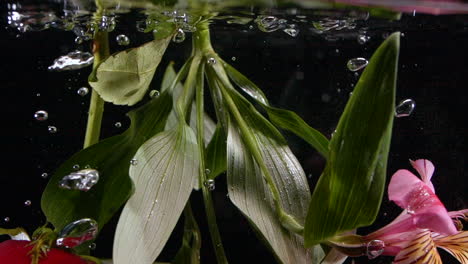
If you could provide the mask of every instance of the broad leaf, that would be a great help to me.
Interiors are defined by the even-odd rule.
[[[209,144],[208,144],[205,155],[205,167],[211,171],[207,176],[210,179],[215,179],[219,175],[226,171],[226,135],[224,130],[220,124],[218,124]]]
[[[109,57],[100,64],[90,79],[90,84],[105,101],[120,105],[132,105],[140,101],[146,93],[155,72],[172,37],[167,37],[163,39],[154,40],[139,47],[130,49],[120,52],[114,54]]]
[[[374,220],[378,212],[383,194],[386,174],[386,168],[393,120],[395,99],[397,66],[399,47],[399,33],[394,33],[375,52],[357,84],[349,101],[340,119],[335,133],[330,142],[330,151],[327,165],[314,191],[308,213],[304,234],[307,247],[313,245],[344,231],[371,224]]]
[[[271,193],[263,178],[262,173],[244,142],[236,123],[232,117],[228,129],[227,151],[228,165],[228,189],[230,199],[250,221],[268,243],[278,259],[283,263],[311,263],[311,257],[312,251],[304,249],[303,238],[283,228],[273,204]],[[239,110],[243,116],[255,138],[257,144],[260,148],[263,159],[279,191],[281,204],[285,211],[296,218],[300,224],[304,223],[308,204],[310,200],[310,193],[305,175],[298,161],[289,148],[281,134],[243,98],[231,89],[232,95]]]
[[[160,133],[143,144],[134,157],[139,163],[135,166],[131,166],[129,172],[135,186],[135,192],[125,206],[118,223],[114,243],[113,258],[115,264],[126,264],[130,263],[149,264],[155,260],[165,245],[183,210],[198,177],[199,161],[195,136],[191,128],[185,125],[180,125],[174,129]]]
[[[227,63],[225,63],[225,69],[229,76],[243,91],[249,95],[265,108],[272,123],[278,127],[288,130],[292,132],[306,141],[326,158],[328,155],[328,140],[325,136],[315,129],[311,127],[302,119],[296,114],[294,112],[282,109],[271,107],[262,91],[251,81],[245,76]]]
[[[59,230],[71,222],[83,218],[91,218],[96,220],[101,228],[124,203],[129,197],[133,190],[132,183],[128,174],[131,159],[142,144],[147,140],[164,129],[165,123],[172,106],[172,99],[168,92],[165,92],[142,107],[127,113],[131,120],[131,125],[124,133],[104,140],[77,153],[59,167],[50,180],[43,194],[41,203],[42,209],[48,220]],[[100,175],[98,183],[87,192],[83,192],[76,190],[68,190],[59,188],[58,182],[66,175],[74,171],[73,165],[78,165],[82,168],[86,166],[99,170]]]

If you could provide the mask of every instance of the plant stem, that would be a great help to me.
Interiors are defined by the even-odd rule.
[[[217,262],[221,264],[225,264],[228,263],[224,250],[221,238],[217,224],[215,212],[211,195],[208,184],[205,166],[205,154],[204,131],[204,61],[200,61],[196,77],[196,90],[197,138],[200,159],[199,174],[199,181],[201,186],[205,208],[212,244],[216,254]],[[208,24],[203,22],[197,29],[197,31],[194,35],[194,40],[193,44],[195,57],[198,57],[198,54],[203,54],[207,51],[212,51],[209,35]]]
[[[103,115],[104,107],[104,101],[94,89],[92,91],[91,98],[88,115],[88,119],[85,137],[84,144],[83,148],[86,148],[98,142],[100,137],[101,125]],[[93,50],[94,55],[93,72],[95,71],[100,63],[109,56],[108,32],[96,32],[94,37]]]

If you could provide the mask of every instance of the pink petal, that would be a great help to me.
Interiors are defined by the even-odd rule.
[[[398,170],[392,177],[390,183],[388,187],[388,196],[390,200],[395,202],[398,205],[404,209],[408,206],[409,201],[406,200],[409,193],[422,183],[420,179],[418,178],[408,170]]]
[[[410,160],[411,165],[417,170],[423,181],[425,183],[431,188],[435,194],[435,190],[433,185],[431,181],[432,176],[434,172],[435,168],[432,162],[428,160],[424,159],[419,159],[415,161]]]
[[[430,187],[424,183],[413,174],[406,170],[399,170],[393,175],[388,188],[389,199],[393,201],[402,208],[407,210],[412,217],[413,226],[420,228],[426,228],[432,231],[447,235],[455,234],[457,230],[446,209]]]

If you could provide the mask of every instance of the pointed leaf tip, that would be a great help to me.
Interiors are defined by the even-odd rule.
[[[386,174],[387,159],[389,150],[394,111],[396,86],[396,80],[400,33],[398,32],[388,37],[373,54],[342,114],[335,133],[329,144],[329,154],[326,168],[321,176],[313,194],[309,208],[304,231],[305,245],[310,246],[321,242],[339,233],[359,227],[371,224],[377,215],[383,194]]]

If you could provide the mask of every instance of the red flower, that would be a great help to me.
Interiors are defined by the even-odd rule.
[[[9,264],[31,264],[31,258],[30,253],[33,247],[30,241],[20,240],[8,240],[0,243],[0,263]],[[59,249],[54,249],[49,250],[44,257],[40,258],[39,263],[40,264],[94,264],[93,262],[87,261],[83,259],[78,256]]]

